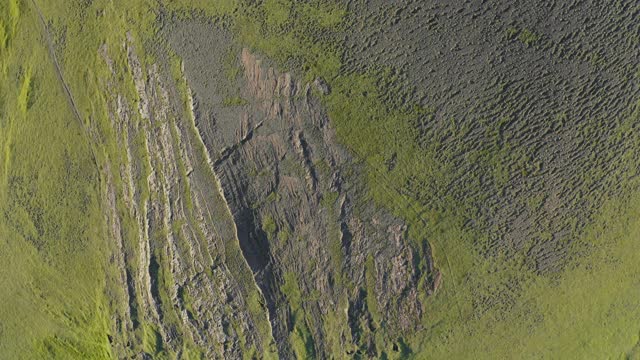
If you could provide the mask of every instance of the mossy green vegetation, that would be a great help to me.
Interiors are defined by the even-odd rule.
[[[0,75],[1,92],[8,95],[3,103],[0,140],[2,168],[0,194],[0,261],[4,264],[0,273],[0,300],[3,305],[0,310],[0,352],[6,358],[23,358],[27,354],[34,358],[98,359],[112,357],[107,336],[109,332],[109,311],[104,286],[104,274],[108,266],[100,255],[106,248],[100,196],[98,171],[92,158],[91,145],[69,107],[64,90],[56,75],[37,15],[29,3],[15,0],[0,8],[0,17],[4,29],[1,59],[3,71]]]
[[[247,100],[237,96],[235,97],[229,97],[224,99],[223,102],[223,106],[231,107],[238,106],[243,106],[247,104]]]
[[[509,357],[515,354],[523,358],[551,357],[566,358],[587,358],[626,357],[638,341],[637,321],[640,317],[640,311],[632,294],[638,286],[637,281],[640,269],[635,258],[638,248],[637,238],[640,227],[636,220],[640,206],[640,198],[636,194],[628,199],[617,199],[606,202],[593,224],[584,233],[582,241],[593,246],[591,252],[561,274],[552,278],[539,276],[531,277],[515,305],[507,312],[492,311],[465,323],[448,320],[453,326],[436,326],[432,332],[423,334],[427,341],[421,347],[422,351],[436,357],[455,357],[494,358]],[[451,295],[440,298],[436,297],[429,304],[440,308],[441,302],[451,300]],[[454,312],[461,303],[448,305]],[[436,316],[439,321],[446,319],[446,315]]]
[[[540,39],[539,35],[528,29],[523,29],[518,37],[519,40],[524,44],[528,46],[532,45],[534,43]]]
[[[505,34],[506,38],[511,40],[516,39],[528,47],[536,43],[540,39],[540,35],[533,31],[527,28],[519,29],[515,27],[510,27],[505,30]]]
[[[303,298],[298,283],[297,275],[289,272],[284,275],[284,283],[282,287],[282,292],[289,303],[293,327],[290,333],[290,339],[293,350],[297,359],[307,359],[315,357],[314,343],[305,321],[303,306]]]
[[[338,2],[317,0],[310,1],[303,4],[297,4],[289,0],[275,0],[257,4],[245,4],[235,15],[234,29],[242,43],[268,55],[270,59],[282,65],[301,70],[307,80],[311,80],[318,76],[333,78],[338,75],[341,64],[341,55],[334,41],[328,41],[340,26],[346,13],[345,6]],[[289,16],[284,19],[285,12]]]
[[[157,357],[161,357],[162,351],[162,340],[157,330],[153,325],[149,324],[145,324],[143,328],[143,338],[142,347],[144,351],[152,356]]]
[[[262,223],[262,229],[265,233],[269,239],[273,239],[275,234],[277,230],[277,226],[275,222],[273,217],[269,215],[268,215],[263,218]]]

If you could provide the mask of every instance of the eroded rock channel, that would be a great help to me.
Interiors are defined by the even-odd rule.
[[[390,342],[401,341],[404,333],[416,330],[425,309],[418,292],[433,293],[436,274],[428,245],[408,238],[406,223],[372,204],[364,187],[360,167],[348,151],[339,144],[319,96],[330,91],[321,79],[306,82],[289,73],[282,73],[246,48],[236,47],[229,34],[211,23],[191,21],[172,24],[165,32],[166,41],[157,47],[158,60],[150,66],[141,65],[132,37],[126,42],[128,70],[139,101],[136,109],[118,96],[110,106],[112,124],[127,155],[119,168],[110,168],[106,190],[110,208],[108,220],[119,250],[112,260],[121,269],[120,280],[123,300],[115,322],[124,335],[114,347],[123,354],[131,353],[137,332],[152,340],[155,350],[187,355],[187,342],[203,350],[206,358],[239,358],[247,354],[293,358],[303,355],[325,358],[338,352],[350,355],[380,356],[374,336],[385,336]],[[104,61],[111,63],[108,47],[100,50]]]

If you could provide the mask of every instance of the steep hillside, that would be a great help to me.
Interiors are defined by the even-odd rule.
[[[637,174],[640,163],[640,5],[634,1],[602,2],[419,1],[249,0],[196,1],[106,0],[79,1],[0,0],[0,279],[0,358],[236,359],[241,358],[360,358],[637,358],[640,341],[640,241],[640,185]]]

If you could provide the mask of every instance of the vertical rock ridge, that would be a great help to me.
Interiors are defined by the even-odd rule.
[[[384,211],[369,209],[365,199],[354,198],[355,193],[363,193],[351,157],[336,141],[327,116],[319,100],[314,97],[310,84],[303,84],[288,73],[281,73],[265,64],[246,48],[239,55],[244,72],[240,95],[249,102],[233,113],[211,118],[206,117],[216,105],[197,100],[205,96],[195,92],[192,107],[198,131],[210,155],[222,192],[234,220],[242,253],[264,295],[279,354],[284,357],[301,357],[299,346],[292,346],[297,340],[303,343],[307,353],[325,358],[331,345],[357,349],[372,356],[380,355],[373,345],[373,330],[383,326],[382,330],[391,334],[415,329],[423,312],[421,301],[417,295],[417,284],[428,280],[414,259],[417,250],[406,234],[406,225]],[[343,316],[334,329],[326,329],[326,316]],[[336,306],[349,298],[346,314]],[[228,146],[216,146],[214,138],[221,138]],[[364,266],[372,258],[372,266]],[[429,252],[420,255],[431,257]]]
[[[415,331],[422,317],[424,296],[417,294],[420,286],[431,289],[436,269],[424,269],[422,263],[432,264],[430,250],[408,237],[405,222],[370,203],[359,165],[337,140],[319,95],[323,93],[318,81],[304,84],[292,74],[276,70],[247,49],[238,50],[237,59],[243,71],[236,81],[239,103],[231,106],[216,89],[214,80],[193,73],[194,66],[185,58],[179,71],[171,72],[167,59],[143,65],[136,52],[136,41],[130,34],[123,45],[126,56],[126,68],[120,71],[109,59],[109,48],[103,47],[99,52],[113,70],[107,84],[124,75],[137,99],[133,101],[117,90],[107,106],[120,155],[112,164],[122,181],[107,181],[108,222],[114,241],[113,265],[121,269],[116,281],[122,285],[122,305],[113,327],[128,332],[114,345],[124,356],[196,353],[206,358],[277,357],[285,358],[308,357],[326,358],[338,349],[348,355],[380,356],[382,349],[376,348],[376,337],[398,338],[407,331]]]

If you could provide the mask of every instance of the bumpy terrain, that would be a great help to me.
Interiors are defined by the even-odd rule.
[[[390,101],[413,102],[428,108],[428,114],[413,121],[418,132],[414,140],[421,148],[432,149],[435,141],[441,162],[451,162],[461,181],[451,180],[443,193],[477,204],[486,202],[474,222],[483,219],[481,230],[493,238],[485,251],[518,250],[528,246],[529,256],[539,271],[554,271],[563,265],[571,239],[606,196],[618,193],[621,182],[629,173],[617,159],[626,151],[634,152],[633,143],[621,141],[622,124],[633,112],[639,96],[636,75],[639,64],[637,6],[634,2],[621,2],[613,6],[595,2],[578,2],[569,5],[508,2],[475,2],[454,6],[446,2],[405,1],[391,5],[383,2],[353,5],[354,22],[359,31],[348,39],[350,69],[371,69],[383,64],[396,74],[392,86],[399,91],[387,95]],[[478,162],[462,158],[483,153],[495,158],[486,170]],[[479,170],[481,186],[473,187],[463,181],[475,177],[461,174]],[[411,184],[406,190],[419,194],[423,184]],[[420,194],[417,201],[431,201]],[[525,203],[535,199],[534,209]]]
[[[74,0],[70,1],[0,0],[0,343],[1,359],[353,359],[640,358],[640,102],[640,5],[636,1],[598,2],[443,1],[225,0]]]

